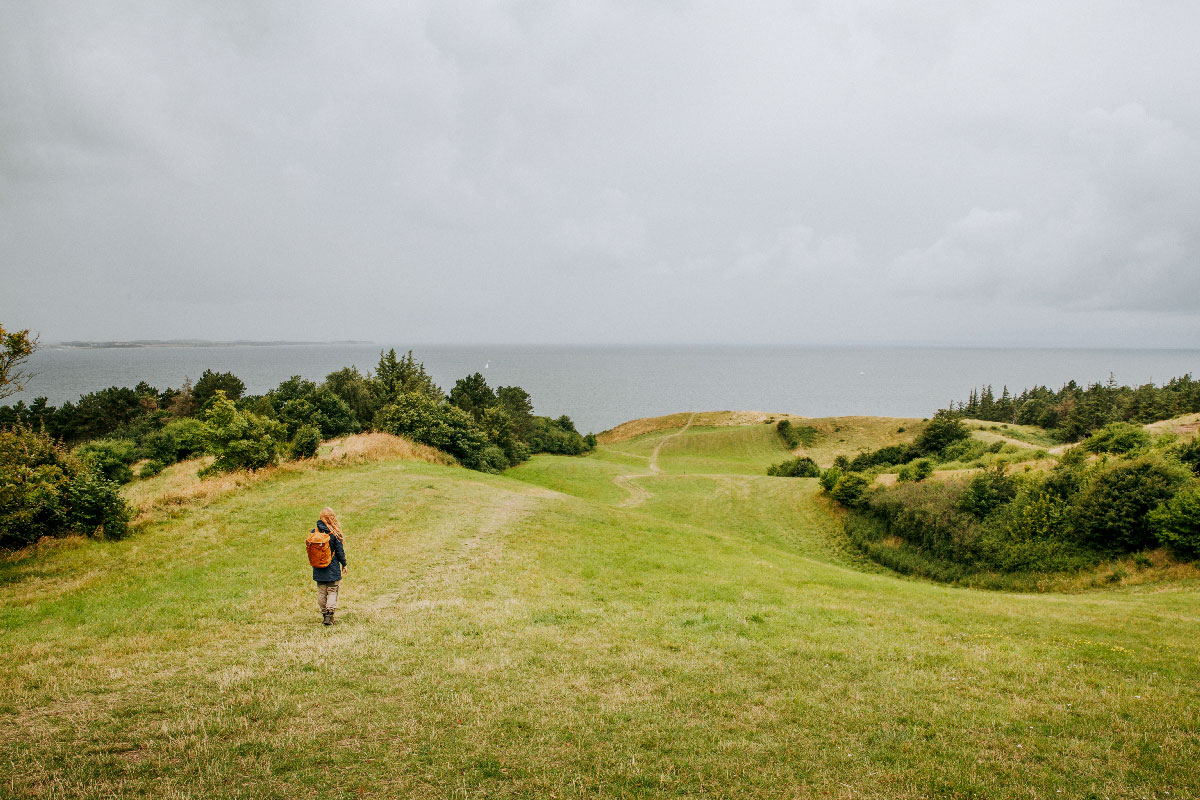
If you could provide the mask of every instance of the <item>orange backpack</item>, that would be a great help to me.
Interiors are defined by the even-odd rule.
[[[314,528],[305,541],[308,556],[311,566],[318,568],[323,568],[329,566],[333,558],[329,535]]]

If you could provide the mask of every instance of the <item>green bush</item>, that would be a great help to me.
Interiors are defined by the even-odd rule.
[[[802,456],[770,466],[767,471],[769,476],[807,478],[820,476],[821,470],[813,459]]]
[[[1178,493],[1149,513],[1150,526],[1157,540],[1182,558],[1193,559],[1200,557],[1200,486],[1193,484]]]
[[[106,536],[123,536],[129,514],[114,482],[105,479],[42,432],[36,432],[26,427],[0,430],[0,546],[11,548],[29,545],[46,536],[61,536],[76,531],[94,533],[99,527]]]
[[[1177,458],[1195,474],[1200,476],[1200,435],[1193,438],[1190,442],[1186,442],[1176,447],[1173,451]]]
[[[790,450],[794,449],[800,445],[800,439],[797,433],[793,429],[791,422],[787,418],[777,422],[776,429],[778,434],[785,445]]]
[[[1016,482],[1005,474],[1003,468],[993,468],[974,477],[963,492],[957,504],[958,509],[981,519],[987,516],[1001,506],[1013,499],[1016,494]]]
[[[1107,425],[1094,433],[1083,442],[1082,446],[1087,452],[1098,453],[1109,453],[1126,454],[1144,450],[1151,445],[1151,437],[1140,426],[1125,422],[1116,422]]]
[[[1101,468],[1077,496],[1075,504],[1075,529],[1082,543],[1100,551],[1131,552],[1154,546],[1157,541],[1148,517],[1151,510],[1171,497],[1189,478],[1188,472],[1156,456],[1144,456],[1133,460],[1123,459]]]
[[[94,472],[84,471],[75,475],[67,487],[65,497],[68,509],[67,520],[68,528],[87,535],[98,536],[109,539],[120,539],[126,535],[131,514],[130,509],[120,495],[118,484]]]
[[[145,462],[141,467],[138,473],[137,478],[142,479],[152,477],[161,473],[168,465],[161,461],[152,459]]]
[[[289,448],[289,454],[292,459],[310,459],[316,456],[322,440],[320,429],[313,424],[306,424],[299,427],[292,439]]]
[[[77,447],[73,453],[105,478],[121,484],[130,482],[134,477],[130,465],[138,459],[139,451],[136,441],[127,439],[97,439]]]
[[[847,472],[840,476],[829,492],[830,496],[836,501],[844,506],[851,507],[857,506],[863,498],[870,485],[870,479],[860,474],[853,472]]]
[[[969,438],[970,433],[954,413],[944,410],[939,410],[917,437],[914,445],[919,455],[934,455],[956,442]]]
[[[280,443],[284,435],[284,428],[280,423],[249,412],[242,412],[218,389],[209,404],[205,422],[207,451],[217,459],[204,473],[232,471],[242,469],[255,470],[274,465],[277,461]]]
[[[844,472],[843,470],[835,466],[827,469],[822,472],[819,477],[819,483],[823,491],[830,492]]]
[[[494,463],[494,453],[485,458],[482,451],[489,444],[485,435],[476,425],[470,414],[460,408],[436,400],[424,393],[409,392],[400,394],[393,403],[383,407],[376,416],[375,428],[389,433],[406,436],[414,441],[440,449],[454,456],[470,468]]]

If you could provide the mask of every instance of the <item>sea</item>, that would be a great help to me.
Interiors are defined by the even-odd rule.
[[[7,404],[44,395],[54,406],[108,386],[133,386],[143,380],[162,390],[198,378],[205,369],[236,374],[252,393],[263,393],[295,374],[318,381],[331,372],[352,364],[364,372],[374,368],[381,351],[394,347],[401,354],[410,348],[441,387],[448,391],[458,378],[480,371],[492,386],[519,385],[531,394],[537,415],[570,416],[581,432],[600,432],[629,419],[686,411],[754,410],[810,416],[867,415],[925,418],[951,403],[966,400],[972,388],[990,384],[998,395],[1004,386],[1014,393],[1038,384],[1056,389],[1071,379],[1083,384],[1114,379],[1122,385],[1161,384],[1175,376],[1200,374],[1200,349],[1062,349],[826,346],[604,346],[334,344],[172,346],[92,348],[43,345],[28,364],[34,375],[25,392],[6,399]]]

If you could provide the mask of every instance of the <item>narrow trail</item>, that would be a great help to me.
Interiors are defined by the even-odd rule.
[[[629,497],[619,503],[616,507],[625,508],[635,507],[646,501],[651,496],[648,490],[633,481],[633,479],[661,474],[661,469],[657,463],[660,452],[667,442],[684,434],[692,425],[699,412],[693,412],[683,427],[676,432],[661,439],[652,452],[649,458],[648,465],[649,472],[625,474],[613,477],[614,483],[629,493]]]

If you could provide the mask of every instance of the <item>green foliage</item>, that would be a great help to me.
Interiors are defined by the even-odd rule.
[[[416,362],[411,349],[404,357],[397,359],[395,350],[391,349],[386,354],[381,351],[374,381],[381,405],[393,402],[403,394],[420,394],[434,401],[444,400],[444,394],[427,373],[423,364]]]
[[[31,337],[30,330],[8,331],[0,324],[0,400],[24,390],[24,385],[30,376],[24,369],[24,364],[35,351],[37,346],[36,337]]]
[[[1200,411],[1200,384],[1188,374],[1171,380],[1161,386],[1146,384],[1138,387],[1118,386],[1113,377],[1104,383],[1095,383],[1084,388],[1071,380],[1055,393],[1043,385],[1024,390],[1020,395],[1010,396],[1006,387],[999,398],[995,398],[990,385],[972,392],[968,403],[958,403],[956,410],[972,418],[1041,426],[1053,430],[1062,441],[1076,441],[1094,431],[1114,422],[1129,422],[1142,424]]]
[[[127,534],[131,511],[120,495],[117,483],[89,470],[84,470],[74,475],[66,488],[65,499],[68,510],[67,525],[70,529],[89,535],[110,539],[121,539]]]
[[[314,382],[294,375],[266,395],[277,418],[284,426],[287,438],[293,438],[301,426],[312,424],[317,427],[324,438],[340,436],[360,430],[359,422],[346,402],[330,388],[323,386],[319,388]]]
[[[76,448],[74,453],[83,462],[106,479],[122,484],[130,482],[134,477],[130,465],[139,458],[139,449],[136,442],[128,439],[100,439],[91,441]]]
[[[289,445],[289,457],[295,460],[312,458],[316,456],[322,440],[320,429],[313,424],[304,424],[298,428]]]
[[[151,459],[142,464],[137,475],[138,479],[145,479],[160,474],[169,464],[155,459]]]
[[[217,392],[223,392],[224,396],[231,400],[236,400],[242,397],[245,391],[245,385],[237,376],[230,372],[219,373],[207,368],[192,388],[192,400],[200,410],[207,409],[208,404],[216,397]]]
[[[1190,469],[1195,475],[1200,475],[1200,436],[1196,436],[1190,441],[1177,446],[1173,451],[1178,460]]]
[[[380,406],[380,397],[371,380],[363,376],[355,367],[351,366],[328,374],[321,388],[327,390],[340,399],[349,410],[359,428],[372,421]]]
[[[1082,446],[1086,451],[1094,453],[1109,453],[1126,454],[1144,450],[1151,445],[1151,437],[1140,426],[1125,422],[1114,422],[1098,430],[1084,441]]]
[[[150,433],[143,439],[141,449],[144,456],[161,462],[165,465],[202,454],[205,450],[206,429],[203,422],[193,418],[185,418],[170,422],[160,430]]]
[[[0,547],[22,547],[46,536],[61,536],[72,532],[95,533],[99,528],[106,537],[123,536],[129,513],[120,497],[115,483],[105,479],[42,432],[19,426],[0,431]]]
[[[782,477],[798,477],[802,478],[817,477],[821,476],[821,470],[813,459],[802,456],[770,466],[767,471],[767,475]]]
[[[1158,541],[1169,548],[1177,555],[1183,558],[1192,559],[1200,558],[1200,487],[1193,483],[1150,512],[1149,517],[1150,527]]]
[[[216,457],[214,464],[206,470],[212,472],[232,471],[240,469],[256,470],[276,464],[280,443],[285,437],[285,429],[279,422],[259,416],[253,413],[239,411],[231,400],[227,399],[222,390],[217,390],[206,413],[206,451]]]
[[[482,420],[485,411],[498,403],[498,399],[495,393],[489,386],[481,373],[478,372],[463,378],[459,379],[449,393],[449,400],[451,404],[467,412],[477,421]]]
[[[1002,467],[997,467],[977,475],[968,483],[957,504],[957,508],[978,518],[982,519],[1015,497],[1017,489],[1015,481],[1006,475]]]
[[[931,461],[927,459],[920,459],[902,467],[898,474],[898,480],[901,482],[918,482],[924,480],[933,474],[934,469]]]
[[[939,410],[929,421],[926,426],[918,436],[914,444],[917,455],[934,455],[956,442],[969,438],[970,434],[957,415],[945,410]]]
[[[855,471],[864,471],[876,467],[883,467],[906,463],[919,455],[915,448],[905,445],[891,445],[872,451],[859,452],[849,464],[849,469]]]
[[[496,393],[499,405],[511,419],[514,426],[514,433],[520,440],[528,442],[533,428],[533,408],[532,399],[526,391],[518,386],[502,386],[497,388]]]
[[[859,505],[870,486],[870,478],[854,472],[847,472],[840,476],[829,491],[830,496],[836,501],[844,506],[851,507]]]
[[[489,444],[485,435],[475,424],[471,416],[461,409],[444,402],[439,402],[423,393],[405,393],[379,411],[375,421],[375,428],[394,434],[406,436],[414,441],[432,446],[453,455],[469,468],[494,467],[494,452],[485,457],[483,450]]]
[[[799,446],[800,440],[798,433],[794,430],[790,420],[784,419],[778,422],[776,426],[777,432],[787,448],[791,450]]]
[[[835,466],[827,469],[822,472],[819,477],[819,483],[822,489],[826,492],[831,492],[840,477],[844,474],[844,470],[839,467]]]
[[[556,419],[545,417],[532,417],[529,444],[534,452],[567,455],[579,455],[591,449],[583,437],[579,434],[570,418],[564,415]]]
[[[1190,477],[1182,468],[1156,456],[1144,456],[1130,460],[1120,460],[1100,468],[1098,474],[1087,483],[1077,497],[1075,504],[1075,529],[1080,540],[1088,546],[1101,551],[1131,552],[1154,546],[1156,539],[1148,514],[1160,503],[1169,499]]]

